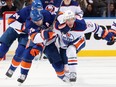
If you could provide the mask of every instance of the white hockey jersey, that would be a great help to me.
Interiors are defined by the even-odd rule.
[[[63,12],[67,10],[70,10],[76,14],[77,14],[82,17],[83,17],[83,12],[81,8],[77,2],[72,0],[70,1],[72,2],[68,5],[65,5],[63,1],[63,3],[60,9],[61,12]],[[57,9],[58,9],[58,8],[57,7]]]
[[[76,19],[74,23],[73,28],[72,28],[67,31],[67,27],[68,28],[70,28],[66,26],[65,28],[61,29],[59,29],[58,24],[59,26],[59,22],[56,22],[54,29],[54,32],[58,34],[59,39],[59,43],[60,47],[65,49],[70,45],[74,45],[76,47],[77,51],[84,47],[85,45],[85,39],[84,34],[86,33],[93,32],[98,33],[101,37],[101,35],[103,31],[101,27],[100,27],[96,24],[91,22],[85,23],[85,21],[83,19],[81,20]],[[66,30],[67,32],[68,33],[64,33]]]

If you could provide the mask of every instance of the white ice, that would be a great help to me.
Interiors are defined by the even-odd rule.
[[[20,86],[23,87],[116,87],[116,57],[79,57],[78,61],[79,60],[77,68],[78,68],[78,78],[76,83],[71,85],[72,84],[62,82],[60,79],[58,79],[52,67],[47,60],[41,61],[34,61],[30,71],[28,77],[25,82]],[[5,74],[11,62],[11,60],[7,60],[0,62],[0,87],[19,87],[17,81],[16,81],[18,77],[20,74],[20,68],[17,69],[12,78],[8,79],[6,79]]]

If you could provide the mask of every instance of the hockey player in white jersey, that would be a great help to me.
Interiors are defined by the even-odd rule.
[[[70,10],[76,14],[77,14],[81,17],[83,17],[83,12],[78,2],[73,0],[63,0],[62,7],[61,5],[60,11],[63,12],[67,10]]]
[[[65,11],[63,15],[58,16],[58,20],[55,24],[54,32],[58,34],[59,38],[59,44],[61,48],[66,49],[67,49],[68,64],[69,66],[69,74],[70,80],[71,82],[75,82],[77,77],[76,78],[77,72],[77,54],[85,45],[85,39],[84,34],[86,33],[93,32],[97,35],[99,36],[97,37],[104,39],[108,41],[112,41],[113,35],[112,33],[105,30],[104,30],[96,24],[91,22],[87,23],[85,23],[84,19],[83,19],[78,16],[79,17],[75,17],[75,14],[70,10]]]
[[[80,15],[78,16],[83,17],[83,12],[78,2],[73,0],[63,0],[63,3],[61,5],[60,12],[65,12],[63,11],[70,10],[74,12],[74,13]],[[57,13],[59,5],[58,7],[53,5],[48,5],[48,7],[47,5],[45,9],[49,11],[53,14]]]
[[[79,16],[81,18],[83,17],[83,11],[81,9],[77,1],[74,1],[74,0],[63,0],[63,2],[61,6],[60,11],[62,14],[64,11],[66,11],[66,10],[71,10],[72,12],[74,12],[75,15]],[[75,70],[75,64],[77,64],[77,60],[74,60],[73,59],[71,60],[70,57],[68,57],[69,59],[68,59],[69,61],[68,62],[69,63],[69,70],[70,70],[71,74],[75,75],[76,76],[75,71],[77,71]],[[57,12],[57,10],[58,8],[56,7],[55,9],[51,7],[47,7],[47,10],[49,8],[49,11],[50,11],[50,8],[51,8],[51,11],[53,13]],[[66,51],[69,52],[69,53],[67,53],[68,54],[70,53],[70,51]],[[73,67],[73,68],[70,68],[70,67]],[[54,11],[52,9],[54,9]],[[73,62],[72,64],[71,62]],[[75,63],[74,65],[73,63]],[[54,12],[54,11],[56,11]],[[61,18],[62,19],[62,18]],[[76,56],[76,55],[75,55]],[[76,63],[75,62],[76,62]],[[68,68],[68,67],[67,67]]]

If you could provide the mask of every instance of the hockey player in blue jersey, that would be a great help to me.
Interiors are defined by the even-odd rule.
[[[24,32],[25,27],[24,29],[26,19],[28,19],[30,15],[30,12],[32,8],[35,9],[37,9],[37,7],[35,6],[39,5],[39,6],[38,10],[39,9],[43,8],[41,6],[43,5],[36,3],[32,3],[33,5],[33,7],[31,5],[27,7],[26,7],[12,15],[8,20],[9,26],[5,33],[1,36],[0,41],[0,45],[1,43],[0,48],[0,59],[1,61],[9,49],[12,43],[13,43],[16,38],[18,38],[18,46],[16,50],[15,54],[12,60],[12,65],[9,67],[13,69],[11,70],[12,69],[8,70],[9,71],[5,74],[9,77],[13,76],[12,75],[11,73],[18,67],[21,61],[21,56],[22,58],[23,51],[25,48],[26,44],[28,40],[28,33]]]
[[[109,41],[108,40],[107,45],[113,45],[116,41],[116,20],[114,20],[111,26],[111,27],[112,28],[107,31],[111,32],[114,36],[111,41]]]
[[[36,32],[39,32],[43,29],[47,29],[52,24],[54,17],[54,15],[50,15],[52,14],[48,11],[46,10],[41,10],[40,13],[37,9],[33,9],[35,10],[32,10],[30,14],[31,20],[27,20],[26,23],[26,29],[31,31],[29,31],[31,38],[31,39],[36,38],[35,43],[40,43],[36,45],[40,46],[37,48],[41,51],[42,51],[44,44],[43,46],[43,42],[42,38],[38,37],[39,36],[41,35],[39,33],[36,37],[35,34],[36,36]],[[30,51],[34,45],[33,43],[33,46],[30,42],[30,45],[25,49],[22,57],[21,66],[21,74],[17,81],[21,83],[23,83],[25,80],[27,76],[32,63],[32,59],[33,60],[35,56],[32,56],[30,53]],[[38,50],[36,53],[38,54]]]

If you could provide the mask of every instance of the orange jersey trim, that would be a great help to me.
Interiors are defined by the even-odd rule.
[[[30,63],[23,61],[22,60],[21,65],[23,68],[30,68],[31,67],[31,63]]]
[[[57,72],[55,73],[59,76],[63,76],[65,73],[64,69],[63,71],[59,72]]]
[[[35,37],[37,33],[33,33],[31,36],[30,34],[31,40],[34,40],[34,36]]]
[[[11,18],[8,19],[8,24],[9,24],[15,21],[15,19]]]
[[[12,61],[12,65],[17,66],[19,66],[20,62],[18,62],[13,59]]]
[[[84,42],[84,38],[83,37],[80,41],[75,44],[76,49],[77,48]]]
[[[78,62],[78,60],[68,60],[68,62]]]

